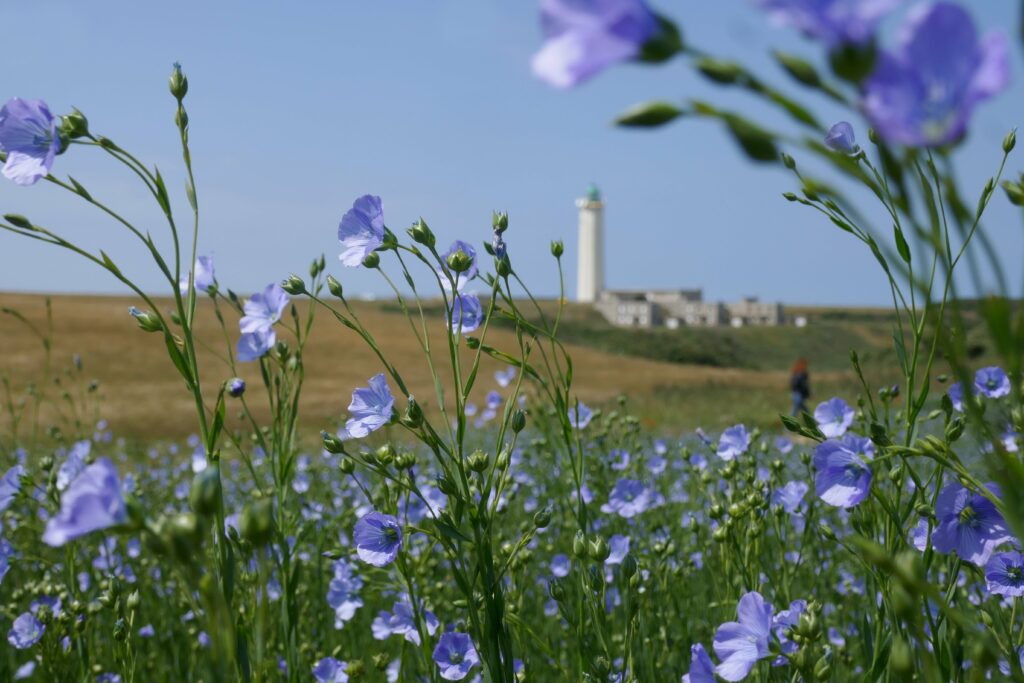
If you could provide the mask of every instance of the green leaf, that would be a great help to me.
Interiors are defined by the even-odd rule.
[[[105,267],[109,270],[116,275],[121,275],[121,271],[119,269],[109,256],[105,252],[101,250],[100,252],[102,261]]]
[[[197,204],[197,200],[194,185],[190,182],[186,182],[186,194],[190,205],[194,212],[198,210]]]
[[[168,350],[169,356],[190,390],[193,388],[193,381],[192,374],[173,336],[168,333],[165,336],[165,342]]]
[[[91,195],[89,193],[77,180],[70,176],[69,176],[68,180],[72,185],[80,196],[89,201],[92,201]]]
[[[909,374],[906,350],[904,340],[898,329],[894,328],[892,335],[894,343],[894,347],[901,370],[906,377]]]
[[[626,127],[657,127],[668,123],[682,115],[683,111],[673,104],[665,101],[651,101],[634,106],[616,119],[615,124]]]
[[[772,134],[748,120],[732,114],[723,114],[722,118],[732,136],[751,160],[759,162],[776,162],[779,157]]]
[[[155,171],[156,182],[157,200],[165,214],[169,214],[171,212],[169,196],[166,187],[165,183],[158,168],[156,168]]]
[[[659,30],[657,34],[642,45],[640,52],[637,57],[638,61],[649,63],[661,63],[670,59],[683,50],[684,44],[681,31],[675,23],[664,17],[657,15],[656,17],[659,24]]]
[[[894,224],[894,234],[898,253],[905,263],[909,265],[911,264],[911,252],[902,230],[899,226]]]

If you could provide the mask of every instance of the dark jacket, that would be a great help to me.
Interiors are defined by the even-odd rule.
[[[796,392],[805,398],[810,397],[809,378],[807,372],[798,372],[791,375],[790,384],[791,391]]]

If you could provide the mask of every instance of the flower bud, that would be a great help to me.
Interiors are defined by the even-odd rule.
[[[380,258],[378,252],[372,252],[363,259],[362,264],[365,268],[370,269],[374,269],[378,267],[380,262]]]
[[[520,410],[516,410],[513,414],[511,422],[511,427],[514,432],[518,434],[525,428],[526,422],[526,416],[524,411]]]
[[[234,398],[242,397],[246,389],[246,384],[243,379],[236,377],[228,381],[226,386],[228,395]]]
[[[623,577],[627,580],[631,579],[637,572],[638,568],[638,564],[635,556],[631,553],[627,553],[621,565],[621,572]]]
[[[509,276],[512,272],[512,268],[507,255],[503,258],[496,261],[496,272],[499,276],[504,278]]]
[[[166,528],[168,544],[179,560],[185,563],[192,562],[196,556],[196,551],[201,541],[201,529],[198,518],[192,512],[184,512],[176,515],[170,520]]]
[[[495,466],[499,471],[505,471],[509,465],[511,456],[509,450],[505,447],[498,455],[496,459]]]
[[[473,259],[461,249],[458,249],[447,256],[446,263],[451,272],[456,273],[462,273],[467,271],[473,264]]]
[[[1006,136],[1003,141],[1002,146],[1005,153],[1008,154],[1015,148],[1016,140],[1016,134],[1015,130],[1011,130]]]
[[[292,295],[300,295],[306,293],[306,287],[302,278],[295,274],[291,274],[287,279],[283,281],[281,285],[285,292]]]
[[[500,235],[502,233],[508,228],[508,214],[505,212],[496,212],[492,212],[492,228],[494,232]]]
[[[436,484],[438,489],[447,496],[451,496],[458,493],[458,488],[449,478],[443,475],[441,475],[436,478]]]
[[[408,233],[414,241],[427,247],[433,249],[436,244],[436,238],[424,220],[421,218],[409,228]]]
[[[263,546],[270,540],[273,529],[273,510],[272,501],[268,499],[262,499],[253,502],[244,508],[239,520],[239,527],[242,538],[257,547]]]
[[[330,275],[329,274],[326,280],[328,289],[332,295],[340,299],[343,298],[343,288],[341,284],[337,279]]]
[[[61,129],[61,133],[71,139],[75,139],[89,136],[88,126],[88,122],[84,114],[74,107],[72,113],[62,117]]]
[[[408,398],[408,403],[403,415],[400,420],[403,425],[410,429],[417,429],[422,425],[423,419],[423,414],[422,409],[411,394]]]
[[[222,502],[222,492],[219,467],[219,463],[212,463],[194,477],[190,492],[190,501],[193,511],[198,514],[204,516],[212,515],[219,510]]]
[[[476,472],[482,472],[487,469],[489,463],[489,459],[487,454],[480,450],[477,450],[470,455],[468,459],[468,465],[470,469]]]
[[[573,543],[573,553],[576,557],[581,559],[586,557],[587,551],[585,539],[584,535],[582,531],[577,531]]]
[[[592,539],[589,545],[589,555],[591,559],[597,562],[602,563],[610,556],[610,547],[603,537],[597,536],[596,538]]]
[[[550,508],[546,507],[535,513],[533,520],[535,528],[540,529],[546,528],[550,523],[552,514]]]
[[[157,332],[162,331],[163,327],[158,317],[148,312],[142,311],[133,306],[129,308],[129,312],[136,320],[141,330],[148,332]]]
[[[551,250],[551,254],[557,259],[563,255],[564,251],[564,243],[560,240],[556,240],[551,242],[550,248]]]
[[[342,440],[326,431],[321,431],[321,437],[324,449],[333,454],[340,454],[345,452]]]
[[[188,81],[182,70],[180,63],[174,62],[172,73],[169,79],[169,89],[171,93],[179,102],[186,96],[188,89]]]
[[[339,468],[342,473],[347,475],[351,474],[354,470],[355,465],[352,459],[347,457],[345,457],[340,460],[339,464]]]

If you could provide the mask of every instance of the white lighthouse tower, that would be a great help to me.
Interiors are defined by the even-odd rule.
[[[579,210],[579,220],[577,290],[577,301],[584,303],[596,302],[604,287],[603,272],[604,257],[603,242],[603,204],[597,185],[591,184],[588,189],[586,197],[577,199],[576,204]]]

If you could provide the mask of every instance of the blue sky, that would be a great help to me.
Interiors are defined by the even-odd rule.
[[[375,276],[337,263],[336,225],[355,197],[367,192],[382,195],[387,223],[397,232],[422,214],[445,245],[457,237],[479,243],[488,239],[491,209],[508,210],[512,220],[507,237],[517,270],[543,295],[557,292],[557,277],[547,249],[550,239],[565,239],[571,293],[575,276],[576,199],[593,180],[607,200],[608,287],[702,287],[712,300],[754,295],[789,303],[886,304],[888,294],[868,253],[813,212],[786,202],[779,196],[794,185],[787,172],[749,165],[715,123],[687,119],[654,133],[616,129],[609,121],[628,106],[646,99],[708,98],[775,124],[785,123],[752,99],[708,85],[679,62],[655,68],[628,65],[614,69],[574,91],[556,92],[531,76],[528,61],[541,42],[535,1],[433,0],[422,2],[300,2],[178,0],[172,3],[90,2],[2,3],[0,24],[33,29],[5,33],[5,75],[2,96],[41,97],[60,113],[75,105],[88,115],[93,129],[161,168],[185,216],[183,177],[166,80],[172,62],[181,61],[192,84],[187,100],[203,221],[200,251],[214,254],[220,282],[244,295],[306,267],[321,252],[349,291],[385,293],[387,287]],[[789,30],[772,26],[745,0],[662,1],[655,6],[675,18],[696,44],[751,64],[774,84],[788,84],[767,55],[774,46],[818,60],[820,48]],[[92,248],[104,248],[149,290],[161,287],[143,253],[101,215],[45,184],[26,189],[0,183],[0,209],[20,212]],[[0,234],[0,290],[123,292],[107,274],[53,248]],[[1024,120],[1021,53],[1014,28],[1014,84],[998,100],[981,106],[959,159],[964,186],[973,197],[996,167],[1001,137]],[[58,160],[57,172],[68,173],[155,235],[164,236],[167,228],[125,171],[94,151],[76,148]],[[1013,283],[1021,281],[1022,221],[1000,192],[985,224],[1009,262]],[[983,29],[1017,26],[1018,3],[1005,0],[968,3]],[[836,115],[821,98],[800,92],[827,120]]]

